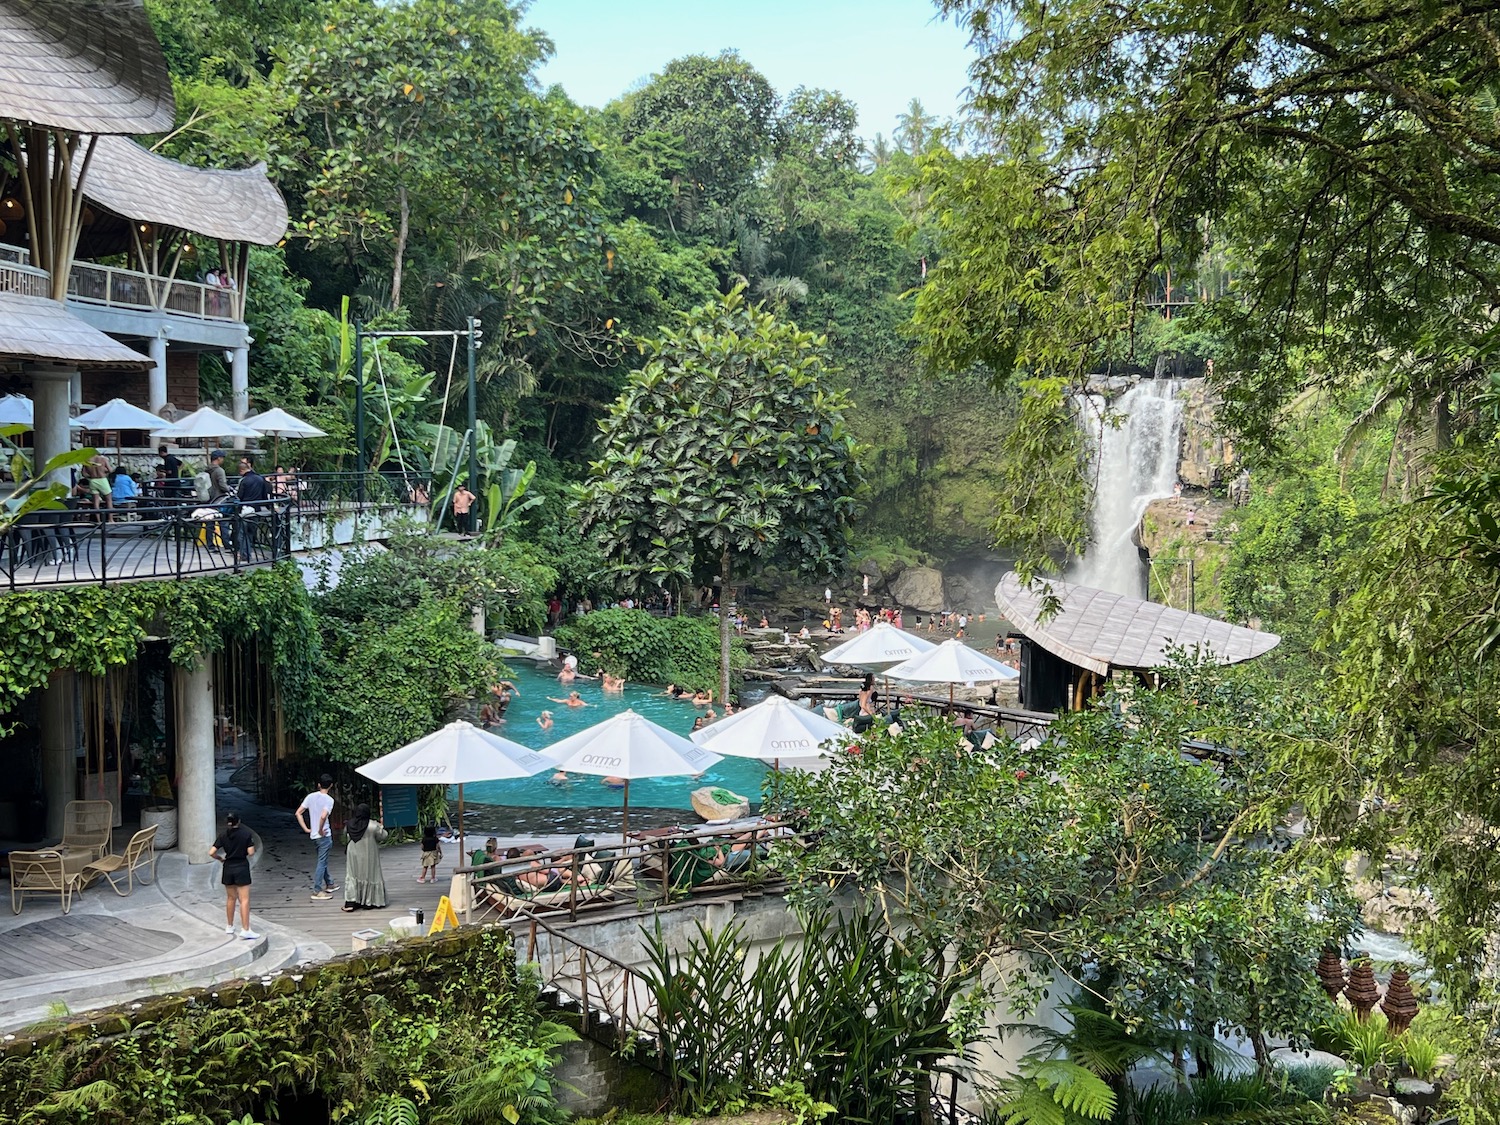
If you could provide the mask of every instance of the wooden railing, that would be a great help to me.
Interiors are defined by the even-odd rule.
[[[74,263],[69,277],[68,296],[77,301],[127,309],[167,311],[203,319],[240,321],[240,295],[236,290],[189,281],[170,279],[135,271],[89,263]]]

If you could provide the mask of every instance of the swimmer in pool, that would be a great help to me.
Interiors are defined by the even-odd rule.
[[[611,776],[606,776],[601,779],[601,783],[606,786],[615,789],[623,789],[626,783],[625,779]]]
[[[548,710],[544,710],[537,719],[538,726],[543,730],[550,730],[553,725],[552,713]]]
[[[569,778],[566,772],[562,770],[558,770],[553,774],[549,780],[549,784],[558,787],[566,786],[569,782]]]
[[[566,698],[560,698],[548,697],[549,701],[565,705],[571,708],[576,708],[590,706],[587,702],[581,699],[578,692],[576,690],[569,693]]]

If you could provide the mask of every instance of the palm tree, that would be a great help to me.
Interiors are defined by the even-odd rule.
[[[895,144],[914,159],[926,152],[934,140],[938,118],[926,112],[919,98],[913,98],[909,104],[906,111],[898,116],[898,126],[894,134]]]

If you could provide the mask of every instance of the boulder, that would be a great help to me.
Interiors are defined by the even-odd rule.
[[[749,815],[750,804],[747,798],[720,787],[706,786],[692,792],[690,799],[693,808],[703,819],[711,823],[740,819]]]
[[[1270,1060],[1274,1066],[1287,1070],[1329,1068],[1339,1071],[1351,1069],[1346,1061],[1336,1054],[1319,1050],[1302,1050],[1287,1047],[1274,1050],[1270,1053]]]
[[[944,608],[943,572],[927,567],[914,567],[904,570],[892,584],[891,590],[893,599],[901,606],[926,612],[936,612]]]
[[[857,572],[870,578],[872,586],[878,583],[884,576],[880,563],[872,557],[864,559],[858,564]]]

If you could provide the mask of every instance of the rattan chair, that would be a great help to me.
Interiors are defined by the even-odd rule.
[[[153,846],[159,825],[152,825],[134,833],[121,855],[108,854],[86,865],[80,874],[78,890],[82,890],[101,876],[106,879],[117,894],[124,897],[133,892],[134,871],[143,868],[150,869],[151,883],[155,881],[157,856]],[[126,889],[122,891],[117,880],[118,876],[123,870],[126,877]]]
[[[64,856],[60,851],[50,849],[38,851],[11,851],[8,858],[10,868],[12,909],[14,914],[20,914],[26,895],[60,897],[64,914],[69,913],[72,895],[76,892],[79,879],[78,874],[66,872]]]
[[[62,851],[88,851],[90,861],[96,860],[110,853],[112,849],[112,828],[114,812],[111,802],[104,800],[75,800],[67,803],[65,811],[64,836],[58,847]]]

